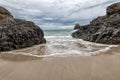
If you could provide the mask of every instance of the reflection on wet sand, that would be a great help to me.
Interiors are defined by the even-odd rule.
[[[45,45],[40,45],[36,46],[28,48],[17,50],[5,52],[1,52],[0,55],[1,60],[2,59],[14,61],[23,61],[30,60],[34,60],[42,58],[42,55],[44,55],[46,50],[44,49],[46,48]]]
[[[0,58],[5,60],[14,61],[24,61],[33,60],[40,59],[40,57],[35,56],[31,55],[27,56],[29,55],[17,54],[0,54]],[[42,58],[42,57],[41,56],[41,58]]]

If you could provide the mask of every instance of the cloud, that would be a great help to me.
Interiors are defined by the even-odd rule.
[[[0,5],[4,6],[6,8],[13,14],[15,18],[20,18],[28,20],[33,21],[37,24],[41,26],[41,28],[46,29],[60,29],[73,28],[70,26],[74,26],[74,24],[79,22],[81,24],[85,24],[89,23],[92,19],[98,16],[101,16],[105,14],[106,12],[105,10],[108,5],[118,1],[120,0],[1,0],[0,3]]]

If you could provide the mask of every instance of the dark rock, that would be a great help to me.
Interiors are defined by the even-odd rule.
[[[75,24],[74,31],[76,29],[80,29],[80,24],[76,23],[78,24]]]
[[[84,40],[98,43],[111,44],[120,44],[120,14],[118,8],[113,9],[112,6],[116,5],[114,4],[110,6],[107,8],[107,15],[103,16],[101,16],[91,21],[90,24],[82,26],[81,27],[79,30],[73,33],[72,34],[73,37],[76,38],[80,38]],[[120,3],[115,3],[118,5],[120,5]],[[109,11],[110,10],[112,11]]]
[[[35,45],[41,44],[42,43],[46,43],[46,40],[44,38],[44,34],[42,30],[39,28],[41,27],[39,27],[32,22],[19,19],[14,19],[11,14],[12,13],[8,12],[5,8],[0,7],[0,15],[1,16],[1,15],[7,15],[1,18],[2,17],[0,17],[0,21],[1,19],[0,24],[0,51],[7,51],[17,49],[28,47]]]
[[[111,15],[115,13],[120,13],[120,2],[118,3],[116,3],[111,5],[107,7],[107,15]]]
[[[0,6],[0,20],[8,18],[13,18],[13,17],[10,12],[6,9]]]

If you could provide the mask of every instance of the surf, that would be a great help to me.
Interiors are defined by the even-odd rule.
[[[3,52],[0,53],[0,57],[6,59],[11,59],[13,60],[17,58],[18,60],[22,59],[23,60],[28,60],[32,59],[31,60],[40,58],[45,57],[51,57],[49,56],[55,57],[53,56],[61,57],[76,56],[76,55],[79,56],[93,56],[101,54],[104,54],[110,52],[108,53],[112,52],[111,53],[116,51],[115,49],[120,47],[117,45],[110,45],[102,44],[94,43],[82,40],[83,39],[75,39],[70,36],[45,36],[45,37],[47,41],[47,43],[45,44],[36,45],[32,47],[16,50],[13,51]]]

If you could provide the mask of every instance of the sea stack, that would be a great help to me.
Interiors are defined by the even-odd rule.
[[[72,37],[76,38],[80,38],[84,40],[98,43],[107,44],[120,44],[120,2],[116,3],[115,3],[107,7],[106,14],[105,16],[101,16],[91,21],[90,24],[79,27],[81,28],[77,31],[72,33]]]
[[[42,43],[46,43],[46,41],[44,37],[44,34],[40,27],[36,25],[32,22],[31,21],[27,21],[19,19],[17,19],[13,18],[12,14],[6,9],[0,6],[0,51],[8,51],[22,48],[29,47],[34,46],[32,45],[37,45]]]
[[[80,29],[80,24],[78,23],[76,24],[75,25],[74,30],[79,29]]]

